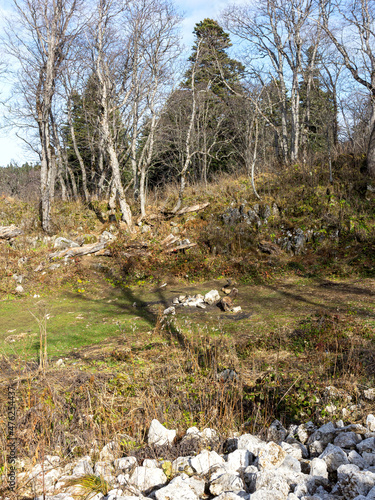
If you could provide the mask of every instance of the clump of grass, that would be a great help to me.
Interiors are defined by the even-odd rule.
[[[65,482],[66,486],[81,486],[84,492],[80,497],[81,500],[89,500],[93,497],[99,493],[101,493],[106,496],[111,489],[109,482],[104,479],[102,475],[87,474],[77,478],[70,479]]]

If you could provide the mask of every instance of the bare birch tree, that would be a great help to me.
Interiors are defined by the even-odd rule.
[[[375,179],[375,5],[373,0],[352,0],[348,1],[332,0],[320,0],[320,5],[322,17],[322,25],[325,31],[341,56],[346,68],[357,83],[363,86],[369,93],[371,105],[370,127],[371,131],[367,149],[367,169],[370,177]],[[338,15],[340,16],[340,25],[336,24]]]
[[[251,72],[256,75],[263,84],[272,82],[273,88],[277,91],[278,103],[280,110],[280,127],[275,128],[280,146],[283,162],[297,161],[301,142],[300,97],[299,84],[303,74],[303,54],[308,40],[311,44],[311,37],[308,38],[310,18],[313,14],[314,0],[261,0],[255,4],[239,6],[233,5],[224,10],[223,17],[229,31],[247,43],[247,53],[251,66]],[[315,47],[319,42],[319,37],[315,37]],[[314,58],[310,58],[310,64],[314,65]],[[289,95],[288,86],[289,80],[291,83]],[[291,131],[289,140],[288,122]]]
[[[130,154],[134,179],[134,188],[139,197],[142,218],[146,215],[146,178],[152,162],[155,143],[155,135],[160,119],[160,115],[168,86],[172,85],[174,80],[173,69],[179,53],[179,45],[177,29],[180,19],[172,5],[168,1],[160,0],[139,0],[131,6],[127,17],[133,57],[132,72],[131,124],[131,147]]]
[[[27,81],[28,91],[26,99],[33,102],[33,113],[37,124],[40,144],[41,172],[40,212],[42,228],[47,232],[51,232],[51,199],[53,195],[56,172],[56,163],[55,154],[52,144],[52,136],[51,115],[56,89],[57,82],[72,44],[82,26],[78,17],[83,0],[13,0],[15,12],[14,17],[8,21],[7,34],[7,47],[10,54],[17,59],[20,67],[19,78]]]
[[[123,219],[131,230],[133,225],[131,209],[126,199],[125,192],[121,176],[120,164],[116,144],[116,132],[113,127],[113,115],[119,112],[129,101],[132,89],[130,81],[131,67],[130,40],[126,37],[122,37],[119,27],[121,15],[126,7],[126,3],[114,0],[98,0],[94,20],[90,27],[88,39],[89,41],[94,74],[97,80],[98,92],[100,97],[99,128],[102,143],[107,154],[112,174],[112,191],[110,200],[118,199]]]

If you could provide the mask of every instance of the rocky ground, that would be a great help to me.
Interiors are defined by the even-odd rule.
[[[180,441],[178,450],[186,452],[172,460],[166,460],[160,455],[176,452],[176,431],[167,429],[157,420],[152,421],[148,434],[148,456],[157,458],[142,458],[142,453],[135,456],[121,456],[120,446],[117,440],[108,443],[101,451],[93,450],[89,455],[62,466],[59,456],[47,456],[43,462],[31,467],[19,460],[17,482],[24,497],[39,500],[73,500],[78,497],[94,500],[130,500],[137,499],[172,500],[298,500],[354,500],[375,499],[375,418],[371,413],[367,418],[365,427],[359,424],[345,425],[342,421],[330,422],[318,428],[311,422],[292,426],[286,430],[277,419],[269,428],[266,441],[252,434],[235,435],[221,444],[221,454],[214,451],[220,440],[214,429],[206,428],[201,432],[195,427],[189,428]]]

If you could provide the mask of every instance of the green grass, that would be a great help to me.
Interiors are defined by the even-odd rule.
[[[78,293],[63,291],[41,299],[28,297],[1,301],[2,318],[0,333],[1,352],[5,354],[17,353],[30,358],[37,356],[39,345],[38,325],[33,315],[39,318],[46,314],[50,315],[47,324],[49,357],[63,356],[83,347],[122,337],[129,343],[150,340],[146,334],[155,327],[159,311],[170,305],[172,298],[181,293],[204,293],[213,288],[220,289],[225,280],[188,286],[184,285],[173,285],[164,290],[152,290],[147,286],[116,289],[106,286],[98,293]],[[183,332],[206,329],[212,335],[218,330],[235,338],[250,336],[267,338],[283,327],[292,327],[304,318],[315,314],[354,313],[364,321],[374,322],[375,312],[375,299],[365,294],[372,286],[372,280],[358,284],[345,280],[331,281],[324,287],[320,281],[299,277],[291,277],[277,283],[257,286],[241,285],[236,304],[242,307],[243,316],[235,316],[213,307],[202,310],[191,308],[178,309],[176,316]],[[92,285],[96,291],[100,290],[99,282]],[[16,342],[9,342],[9,337],[15,338]]]
[[[40,319],[44,314],[50,315],[47,321],[48,343],[48,355],[53,357],[65,355],[82,347],[99,343],[108,338],[121,335],[130,336],[134,335],[134,325],[138,331],[146,331],[151,328],[150,317],[137,315],[137,311],[129,302],[129,298],[117,293],[111,293],[100,299],[73,293],[63,293],[54,295],[51,299],[22,298],[17,300],[1,301],[2,317],[0,335],[1,352],[5,354],[24,353],[28,357],[33,357],[37,354],[39,347],[39,335],[38,324],[33,315]],[[10,337],[16,338],[15,342],[5,341]]]

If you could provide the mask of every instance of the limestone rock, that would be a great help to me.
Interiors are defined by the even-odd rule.
[[[214,451],[203,450],[200,454],[190,459],[190,465],[197,473],[201,475],[206,473],[213,467],[224,463],[224,459]]]
[[[168,482],[168,478],[161,469],[155,468],[139,467],[138,465],[134,470],[129,479],[129,485],[134,487],[141,492],[146,494],[154,488],[159,487],[164,485]]]
[[[359,453],[363,453],[364,451],[369,452],[375,451],[374,450],[375,448],[375,444],[374,437],[370,437],[370,438],[365,439],[359,443],[356,446]]]
[[[362,495],[366,496],[375,484],[375,474],[368,471],[360,471],[357,466],[349,464],[351,465],[343,465],[338,468],[337,472],[338,482],[335,489],[340,492],[344,497],[344,498],[349,500],[353,499],[358,495]]]
[[[87,474],[93,474],[93,468],[91,458],[88,456],[81,458],[77,463],[73,469],[72,474],[74,476],[81,476]]]
[[[310,474],[313,476],[321,476],[325,478],[328,478],[328,473],[327,464],[324,459],[318,458],[314,458],[311,462]]]
[[[237,474],[229,473],[224,473],[217,478],[212,481],[210,485],[210,490],[211,494],[215,495],[219,495],[226,491],[236,492],[244,490],[244,484],[241,478]]]
[[[286,479],[280,471],[271,470],[260,471],[256,476],[255,483],[255,492],[258,492],[260,490],[271,490],[277,492],[277,495],[282,495],[282,499],[286,499],[290,491],[290,487]]]
[[[220,296],[218,291],[216,290],[211,290],[211,291],[207,293],[204,297],[204,302],[210,305],[214,305],[215,304],[220,300]]]
[[[175,459],[172,463],[172,473],[175,474],[180,474],[184,472],[189,475],[193,475],[194,471],[190,464],[190,461],[192,457],[188,456],[184,457],[179,457]]]
[[[302,455],[302,450],[298,445],[286,443],[287,442],[281,442],[280,445],[285,452],[290,456],[295,458],[298,460],[302,459],[303,453]]]
[[[297,434],[298,438],[302,444],[305,444],[308,440],[309,436],[313,434],[315,432],[316,428],[314,424],[310,421],[306,423],[299,425],[297,429]]]
[[[271,468],[276,468],[280,466],[283,462],[286,456],[286,452],[277,444],[271,441],[264,446],[259,452],[258,457],[258,465],[261,470]]]
[[[371,414],[367,415],[366,424],[368,428],[371,432],[375,432],[375,416]]]
[[[327,463],[327,468],[329,472],[335,471],[342,465],[350,464],[348,458],[344,451],[340,448],[329,443],[323,453],[318,457]]]
[[[232,492],[224,492],[219,495],[211,499],[214,500],[250,500],[250,495],[248,494],[244,491],[240,491],[236,493]]]
[[[155,496],[156,500],[199,500],[199,498],[194,491],[190,488],[188,484],[181,482],[183,481],[175,482],[172,481],[169,485],[160,489],[155,492]]]
[[[104,446],[102,450],[100,451],[99,456],[100,461],[113,461],[121,455],[121,450],[120,446],[117,442],[113,441]]]
[[[252,461],[253,457],[251,453],[247,450],[243,449],[239,449],[227,455],[227,462],[230,468],[234,471],[238,471],[245,468],[249,466]]]
[[[234,307],[232,299],[228,296],[224,297],[219,301],[217,305],[225,312],[227,312],[232,311]]]
[[[158,420],[154,419],[151,423],[148,435],[148,444],[151,445],[161,446],[167,444],[169,445],[172,444],[176,436],[176,430],[169,430],[164,427]]]
[[[281,492],[276,490],[270,489],[261,489],[259,490],[258,490],[254,493],[250,495],[250,499],[253,500],[285,500],[287,497]]]
[[[114,462],[115,469],[118,471],[123,471],[128,472],[132,467],[137,465],[137,459],[134,457],[121,457],[123,458],[116,459]]]
[[[260,450],[264,448],[265,444],[262,440],[257,437],[253,435],[249,434],[244,434],[238,438],[238,443],[237,445],[238,449],[243,449],[247,450],[253,454],[254,456],[258,456]]]
[[[363,458],[359,453],[354,450],[351,450],[348,454],[348,459],[350,464],[353,464],[357,466],[361,469],[364,469],[367,465]]]
[[[167,308],[163,311],[163,315],[165,316],[168,315],[175,315],[175,313],[176,311],[174,306],[170,306],[172,307]]]
[[[375,388],[371,388],[364,391],[364,395],[366,399],[373,401],[375,400]]]

